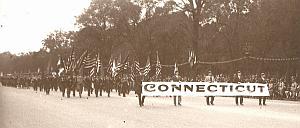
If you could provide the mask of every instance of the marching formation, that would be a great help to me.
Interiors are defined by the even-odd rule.
[[[242,75],[241,71],[237,71],[237,73],[230,76],[221,74],[215,75],[210,71],[208,71],[207,75],[198,75],[195,80],[191,78],[187,77],[181,77],[178,71],[175,71],[175,76],[159,77],[145,77],[141,75],[136,76],[135,79],[132,80],[129,75],[125,75],[125,74],[114,77],[106,76],[102,78],[98,77],[83,76],[77,76],[63,75],[59,77],[51,76],[18,75],[7,75],[0,77],[0,83],[4,86],[27,89],[33,89],[34,91],[38,91],[45,92],[46,95],[51,95],[50,91],[60,91],[62,97],[67,97],[67,98],[79,96],[81,99],[83,91],[87,91],[87,98],[95,94],[95,97],[107,95],[107,97],[110,97],[110,92],[114,91],[118,92],[118,95],[124,97],[130,93],[130,91],[134,91],[138,98],[139,104],[140,106],[144,106],[145,96],[142,95],[142,81],[146,81],[150,82],[159,81],[170,82],[172,81],[177,82],[181,81],[190,82],[220,82],[243,83],[260,83],[267,84],[270,92],[270,97],[246,97],[249,98],[258,98],[259,100],[258,105],[266,105],[266,99],[293,100],[298,100],[300,88],[299,81],[296,76],[292,76],[288,78],[279,78],[271,77],[267,78],[266,74],[262,73],[259,75]],[[214,96],[206,96],[206,105],[214,105],[216,100]],[[235,105],[244,105],[244,96],[235,96]],[[182,106],[182,96],[173,96],[175,106]]]

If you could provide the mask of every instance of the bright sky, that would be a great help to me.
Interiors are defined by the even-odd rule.
[[[75,16],[79,15],[83,12],[84,8],[88,7],[91,0],[0,0],[0,53],[7,51],[9,51],[12,53],[16,53],[34,51],[38,51],[42,46],[42,40],[46,38],[47,35],[55,30],[62,30],[66,31],[71,30],[76,30],[75,21],[76,21]]]

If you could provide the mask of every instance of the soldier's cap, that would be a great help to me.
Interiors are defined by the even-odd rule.
[[[209,70],[208,73],[211,73],[211,70]]]
[[[238,69],[238,73],[241,73],[240,69],[239,71]]]
[[[261,75],[264,75],[264,73],[261,73]]]

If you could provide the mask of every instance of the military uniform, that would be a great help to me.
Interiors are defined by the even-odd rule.
[[[214,100],[214,96],[206,96],[206,101],[207,105],[214,105],[214,102],[213,104]],[[211,73],[211,71],[209,71],[209,75],[205,77],[205,80],[203,81],[208,82],[214,82],[215,80]]]
[[[137,77],[135,80],[135,92],[138,96],[138,99],[140,107],[144,106],[144,104],[145,96],[142,96],[142,82],[141,78]]]
[[[180,106],[181,106],[182,97],[180,96],[173,96],[174,103],[175,107],[177,104]],[[175,75],[172,79],[173,82],[179,82],[183,79],[178,75],[179,74]],[[176,100],[177,102],[177,103],[176,105]],[[178,74],[178,71],[177,72]],[[177,97],[177,100],[176,99]]]
[[[260,96],[259,99],[259,105],[266,105],[266,104],[265,101],[266,103],[266,98],[268,97],[264,96]],[[265,79],[265,74],[263,73],[262,72],[261,77],[258,81],[258,82],[263,84],[267,84],[266,77]],[[264,104],[261,103],[262,101],[263,103]]]
[[[233,83],[243,83],[244,81],[242,75],[241,77],[240,71],[238,71],[238,75],[233,78]],[[236,95],[235,100],[236,105],[240,105],[238,104],[243,105],[243,96],[237,96]]]

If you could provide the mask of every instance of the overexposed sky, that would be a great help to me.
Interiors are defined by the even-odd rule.
[[[16,54],[21,52],[38,51],[42,46],[42,40],[46,38],[47,35],[55,30],[62,30],[66,31],[71,30],[76,30],[75,21],[76,21],[75,17],[81,14],[85,8],[89,6],[91,0],[0,0],[0,53],[7,51],[9,51]]]

